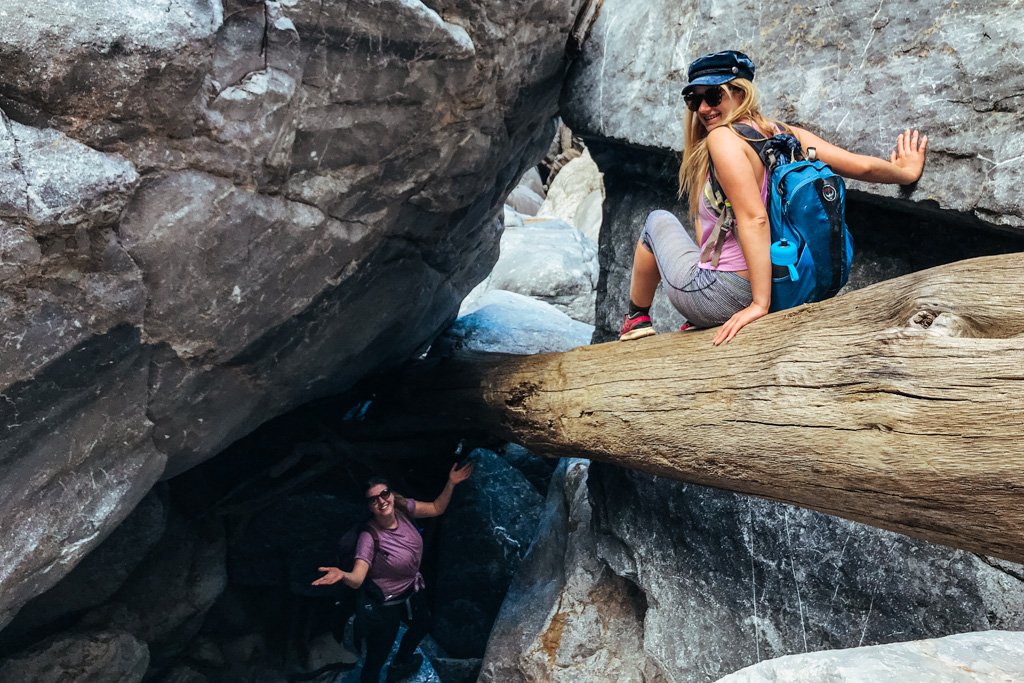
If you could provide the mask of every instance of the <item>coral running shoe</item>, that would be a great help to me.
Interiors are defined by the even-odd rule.
[[[651,318],[648,314],[639,312],[632,315],[626,315],[619,336],[619,341],[626,341],[638,339],[656,334],[652,322]]]

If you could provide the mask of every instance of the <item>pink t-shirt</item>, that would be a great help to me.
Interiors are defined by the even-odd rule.
[[[422,536],[410,520],[415,510],[415,500],[407,499],[406,504],[407,516],[396,511],[398,526],[394,529],[384,529],[378,526],[371,519],[370,524],[374,524],[378,534],[378,551],[379,557],[375,557],[373,538],[368,531],[361,532],[356,543],[355,558],[364,560],[370,567],[366,578],[374,581],[388,599],[401,594],[413,586],[422,587],[423,579],[419,572],[423,548]]]

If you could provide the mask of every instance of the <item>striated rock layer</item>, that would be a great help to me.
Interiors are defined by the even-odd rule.
[[[29,598],[54,584],[109,532],[159,479],[199,463],[270,417],[318,396],[340,391],[367,373],[407,358],[452,320],[463,295],[486,275],[497,254],[502,196],[547,148],[565,63],[564,46],[580,0],[514,6],[468,0],[266,1],[171,0],[158,6],[142,0],[0,2],[5,31],[0,38],[0,388],[0,539],[0,626]]]

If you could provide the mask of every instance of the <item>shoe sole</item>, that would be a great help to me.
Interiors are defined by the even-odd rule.
[[[623,334],[619,337],[619,341],[629,341],[655,335],[656,331],[651,327],[646,327],[632,330]]]

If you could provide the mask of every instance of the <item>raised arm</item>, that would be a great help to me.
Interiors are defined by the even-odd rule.
[[[360,559],[356,559],[351,572],[345,572],[337,567],[319,567],[318,570],[326,573],[321,577],[313,581],[312,585],[317,586],[334,584],[340,581],[351,588],[358,589],[365,580],[369,567],[368,563],[364,560]]]
[[[730,340],[746,325],[768,313],[771,300],[770,234],[768,217],[760,192],[763,178],[756,171],[752,157],[756,158],[750,145],[725,126],[711,130],[706,141],[714,167],[716,177],[732,207],[736,221],[736,236],[747,263],[753,298],[750,305],[734,314],[716,333],[713,343],[717,345]]]
[[[804,129],[792,126],[805,150],[810,147],[816,148],[818,157],[825,162],[839,175],[853,179],[871,182],[907,185],[917,181],[922,174],[924,167],[928,138],[917,130],[908,129],[898,135],[895,147],[888,161],[881,158],[853,153],[830,143]]]
[[[443,490],[435,500],[428,503],[415,500],[414,516],[418,518],[435,517],[444,513],[450,501],[455,486],[470,477],[474,466],[470,463],[465,463],[460,467],[458,463],[454,463],[450,471],[448,479]]]

